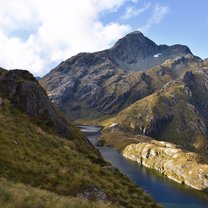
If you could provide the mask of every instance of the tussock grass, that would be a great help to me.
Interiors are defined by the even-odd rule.
[[[136,135],[143,133],[140,129],[146,129],[150,128],[154,120],[159,120],[165,116],[170,115],[172,116],[172,120],[168,122],[163,122],[163,126],[157,127],[156,125],[155,131],[153,136],[155,139],[167,141],[172,142],[176,144],[181,145],[186,149],[191,151],[200,152],[202,151],[206,153],[207,151],[207,136],[203,134],[198,126],[206,125],[204,123],[205,119],[199,110],[195,107],[190,94],[185,84],[179,81],[175,82],[169,83],[169,86],[138,101],[134,103],[119,113],[115,117],[105,120],[103,123],[104,126],[109,127],[113,123],[118,123],[122,131]],[[201,102],[204,104],[206,102]]]
[[[61,196],[48,191],[42,190],[28,186],[25,185],[20,183],[14,183],[10,182],[3,178],[0,178],[0,208],[55,208],[99,208],[114,208],[116,207],[109,203],[99,202],[94,202],[74,197]]]
[[[78,151],[79,139],[69,140],[64,139],[55,134],[52,128],[43,122],[33,119],[15,108],[8,100],[4,99],[3,104],[0,109],[0,176],[13,183],[21,183],[28,187],[29,186],[38,189],[44,190],[49,192],[43,192],[43,197],[38,195],[39,191],[31,193],[32,197],[29,196],[24,199],[20,199],[20,201],[26,200],[28,204],[19,207],[50,207],[45,200],[47,194],[54,196],[59,195],[63,197],[75,197],[84,192],[87,187],[92,186],[104,191],[112,202],[117,207],[127,207],[131,208],[146,207],[158,207],[158,205],[141,189],[133,184],[128,178],[124,176],[117,170],[113,170],[107,167],[109,164],[103,161],[102,157],[95,157],[94,153],[83,151]],[[82,203],[78,201],[77,205],[71,206],[65,205],[67,202],[63,202],[63,207],[97,207],[91,201],[85,206],[85,201]],[[14,197],[15,189],[20,190],[15,184],[10,191],[5,192],[8,197]],[[35,206],[36,200],[41,200],[41,203],[47,203],[39,206]],[[104,205],[98,203],[97,208]],[[15,204],[10,205],[8,201],[8,208]],[[70,199],[62,198],[65,201]],[[52,207],[59,207],[59,205],[55,206]],[[80,148],[85,148],[81,146]]]

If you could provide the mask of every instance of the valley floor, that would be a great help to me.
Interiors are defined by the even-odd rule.
[[[161,174],[157,171],[150,168],[146,168],[146,167],[139,164],[123,157],[122,153],[120,153],[113,148],[112,147],[100,146],[99,139],[101,135],[98,131],[103,128],[96,126],[81,126],[81,130],[86,133],[90,132],[88,136],[89,140],[95,145],[98,144],[97,148],[98,148],[104,158],[112,164],[114,168],[118,168],[122,173],[126,175],[137,185],[141,187],[166,208],[191,208],[189,207],[196,208],[207,208],[208,201],[208,197],[207,193],[201,191],[195,190],[183,184],[176,183],[175,181],[169,179],[165,176]],[[120,136],[115,133],[114,138],[115,144],[119,144],[116,141],[116,137],[120,142],[121,132]],[[147,140],[147,138],[143,137],[143,141]],[[123,137],[126,141],[128,137]],[[137,144],[139,139],[137,137]],[[98,143],[96,142],[98,138]],[[109,133],[108,136],[109,139]]]
[[[155,170],[173,180],[179,183],[184,184],[191,187],[195,189],[206,191],[208,190],[208,165],[205,159],[198,154],[184,150],[181,146],[175,145],[171,143],[163,141],[157,141],[149,137],[140,135],[134,136],[126,134],[120,131],[114,130],[110,130],[113,132],[109,132],[109,130],[103,130],[103,136],[98,140],[98,145],[105,146],[110,146],[115,148],[121,152],[125,157],[137,162],[142,165]]]

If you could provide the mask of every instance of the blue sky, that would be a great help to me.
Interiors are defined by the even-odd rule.
[[[21,68],[29,70],[35,75],[42,76],[62,61],[80,52],[91,52],[105,49],[110,47],[120,38],[128,33],[136,30],[140,30],[148,37],[158,44],[166,44],[170,45],[178,43],[189,46],[193,53],[203,58],[208,58],[208,43],[207,39],[208,35],[208,0],[102,0],[21,0],[0,0],[0,6],[3,10],[0,14],[0,66],[10,69],[13,68]]]
[[[106,23],[110,22],[115,20],[123,24],[130,24],[134,30],[142,30],[142,26],[147,24],[153,12],[153,9],[156,4],[167,7],[167,12],[162,19],[158,24],[154,24],[148,29],[142,31],[144,34],[154,41],[159,44],[170,44],[168,45],[179,43],[187,45],[191,48],[192,52],[202,58],[208,58],[208,0],[198,0],[200,1],[192,0],[159,0],[155,1],[151,0],[150,1],[146,0],[145,1],[139,0],[136,4],[131,2],[123,6],[115,13],[104,14],[101,19]],[[133,15],[127,19],[121,18],[127,7],[131,7],[140,9],[145,7],[145,5],[150,5],[143,13],[136,16]]]

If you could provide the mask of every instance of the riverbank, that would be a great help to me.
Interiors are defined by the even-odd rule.
[[[171,143],[160,141],[153,140],[150,142],[141,142],[137,144],[131,144],[126,147],[121,153],[127,158],[137,162],[142,165],[155,170],[171,179],[179,183],[184,184],[198,190],[204,191],[208,191],[208,164],[205,164],[201,159],[196,153],[184,151],[184,150]]]
[[[195,190],[186,186],[183,184],[176,183],[176,182],[169,179],[165,176],[149,168],[142,166],[135,162],[125,158],[121,153],[110,147],[102,146],[96,146],[101,153],[105,160],[111,163],[115,167],[119,169],[122,173],[126,175],[137,185],[141,187],[148,193],[157,201],[167,208],[207,208],[208,200],[208,194],[201,191]],[[88,139],[95,145],[97,144],[97,140],[104,139],[100,132],[93,134],[89,134]],[[116,131],[113,138],[115,138],[114,143],[119,142],[119,138],[116,139]],[[125,142],[121,140],[119,146],[123,146],[121,145]],[[108,146],[112,146],[112,144],[108,144]],[[84,127],[87,128],[87,126]]]
[[[152,138],[142,135],[134,136],[126,134],[120,131],[115,131],[111,132],[103,130],[103,134],[98,143],[100,145],[113,147],[122,153],[122,155],[131,160],[135,161],[144,166],[155,170],[167,177],[179,183],[184,184],[198,190],[204,191],[208,191],[208,165],[204,159],[195,153],[186,151],[179,146],[168,142],[160,141],[153,140]]]
[[[99,150],[103,157],[107,162],[103,167],[103,171],[101,171],[100,174],[100,180],[102,181],[104,176],[105,177],[109,177],[109,183],[113,184],[111,185],[112,194],[117,193],[118,193],[120,197],[118,199],[123,203],[121,207],[122,208],[141,208],[145,207],[158,208],[162,208],[162,206],[155,201],[152,197],[139,186],[135,185],[126,175],[127,174],[122,174],[116,166],[112,166],[108,159],[105,158],[106,153],[108,155],[108,150],[114,150],[112,151],[117,152],[116,150],[100,147],[99,149],[96,145],[96,141],[100,135],[100,130],[103,128],[99,126],[91,126],[79,125],[80,130],[85,134],[90,142]],[[116,175],[120,180],[116,187],[114,185],[115,183],[110,176],[112,174]],[[106,174],[104,171],[108,171],[110,174]],[[122,186],[123,190],[120,190]],[[109,197],[113,197],[113,194],[112,196],[110,195]]]

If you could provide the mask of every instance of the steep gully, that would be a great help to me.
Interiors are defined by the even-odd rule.
[[[115,167],[119,169],[122,173],[126,175],[137,185],[141,187],[148,193],[157,201],[162,204],[166,208],[208,208],[208,194],[203,192],[192,189],[183,185],[170,180],[164,176],[160,175],[153,170],[147,168],[139,165],[135,162],[133,162],[125,158],[118,152],[115,149],[107,147],[97,147],[96,145],[96,141],[99,137],[101,128],[94,126],[84,126],[80,125],[79,127],[82,132],[86,134],[89,140],[92,144],[96,146],[104,158],[104,159],[108,161]]]

